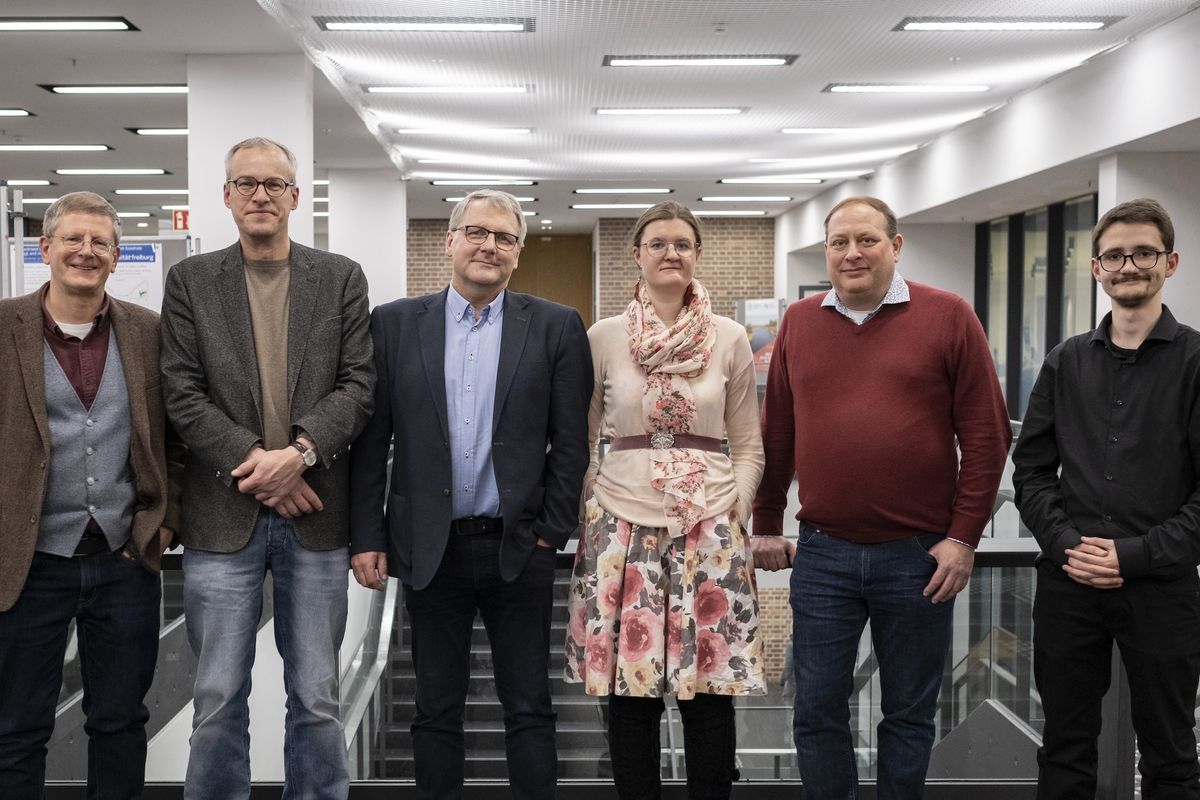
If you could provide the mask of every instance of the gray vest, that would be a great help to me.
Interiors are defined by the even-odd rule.
[[[113,551],[128,540],[137,496],[129,459],[132,428],[127,389],[115,331],[110,332],[108,350],[102,379],[90,411],[86,409],[48,344],[44,344],[45,390],[51,442],[51,455],[46,492],[36,548],[40,552],[69,557],[73,554],[91,518],[95,518]]]

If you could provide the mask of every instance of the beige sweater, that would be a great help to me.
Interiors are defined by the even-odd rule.
[[[650,487],[650,463],[646,449],[609,452],[601,462],[598,457],[598,439],[647,433],[642,414],[644,371],[631,360],[623,314],[596,322],[588,332],[594,368],[594,386],[589,416],[591,462],[585,481],[585,498],[593,491],[599,505],[619,519],[640,525],[662,527],[666,525],[662,493]],[[709,467],[705,476],[706,518],[735,510],[743,524],[747,519],[764,467],[752,354],[744,327],[729,318],[713,316],[718,330],[710,364],[700,376],[689,380],[698,411],[691,433],[718,438],[728,437],[730,453],[698,451]]]

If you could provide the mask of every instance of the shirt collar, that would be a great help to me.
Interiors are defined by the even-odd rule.
[[[1147,336],[1143,344],[1152,340],[1173,341],[1177,335],[1179,324],[1167,306],[1163,305],[1160,317]],[[1112,314],[1110,310],[1103,318],[1092,333],[1089,342],[1093,344],[1101,344],[1106,346],[1111,344],[1111,333]]]
[[[46,282],[38,291],[43,318],[45,331],[65,341],[78,338],[65,333],[59,326],[46,306],[46,300],[50,283]],[[102,329],[108,319],[110,304],[109,297],[105,291],[101,306],[92,320],[93,324],[92,331],[84,338],[89,338]]]
[[[910,293],[906,282],[898,272],[894,272],[890,286],[879,304],[866,315],[866,320],[871,319],[884,305],[905,303],[910,301]],[[826,294],[821,305],[835,308],[837,312],[848,318],[853,319],[849,308],[843,304],[835,289],[831,289]]]
[[[469,310],[472,310],[471,320],[475,320],[471,303],[466,300],[451,284],[448,288],[447,301],[447,308],[455,323],[460,323]],[[495,299],[485,306],[481,317],[489,324],[494,324],[499,318],[503,308],[503,303],[506,291],[502,290]]]

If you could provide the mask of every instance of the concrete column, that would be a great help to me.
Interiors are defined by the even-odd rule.
[[[1178,320],[1193,327],[1200,327],[1200,306],[1194,299],[1200,296],[1200,152],[1120,152],[1100,160],[1098,179],[1098,215],[1118,204],[1139,197],[1148,197],[1158,200],[1171,216],[1176,235],[1174,248],[1179,254],[1179,266],[1174,276],[1168,279],[1163,290],[1163,299]],[[1097,322],[1112,307],[1106,295],[1097,289]]]
[[[224,155],[233,144],[251,136],[264,136],[285,144],[297,157],[297,183],[300,188],[299,208],[292,212],[289,227],[291,239],[310,246],[313,242],[312,191],[313,163],[313,67],[303,55],[189,55],[187,59],[188,105],[188,179],[191,233],[199,239],[203,253],[221,249],[235,242],[238,234],[230,213],[223,203]]]
[[[329,184],[328,250],[351,258],[362,265],[370,286],[370,301],[372,307],[407,295],[407,202],[406,185],[392,169],[333,169],[328,172]],[[452,207],[447,204],[447,218]]]

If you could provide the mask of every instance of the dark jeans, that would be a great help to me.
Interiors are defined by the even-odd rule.
[[[1129,677],[1133,723],[1140,753],[1141,793],[1146,800],[1200,799],[1200,783],[1194,734],[1196,693],[1200,674],[1200,580],[1194,572],[1173,581],[1132,580],[1119,589],[1103,590],[1078,585],[1047,560],[1039,564],[1034,610],[1034,672],[1045,715],[1043,746],[1038,750],[1039,773],[1038,798],[1061,800],[1094,797],[1097,783],[1097,741],[1101,728],[1101,699],[1109,687],[1114,639]]]
[[[143,700],[152,683],[158,648],[160,586],[158,577],[119,553],[104,553],[80,558],[65,558],[36,553],[20,596],[12,608],[0,614],[0,794],[7,800],[36,800],[43,797],[47,745],[53,730],[71,618],[76,619],[83,691],[84,728],[88,736],[88,780],[86,797],[90,800],[128,800],[142,795],[147,742],[145,726],[149,716]]]
[[[688,797],[694,800],[728,800],[732,783],[738,777],[735,762],[736,738],[733,697],[721,695],[696,694],[693,700],[677,700],[683,725]],[[608,728],[614,783],[620,800],[658,800],[661,794],[660,722],[665,706],[663,699],[610,695]]]
[[[857,796],[857,767],[848,702],[854,690],[854,668],[862,631],[869,618],[873,650],[878,661],[882,718],[877,730],[877,797],[881,800],[917,800],[921,798],[935,731],[933,721],[952,629],[953,601],[935,604],[921,594],[936,568],[936,560],[926,551],[943,538],[936,534],[879,544],[859,544],[830,536],[801,523],[791,579],[795,681],[794,734],[801,776],[807,796],[827,800],[843,800]]]
[[[417,683],[412,731],[416,784],[419,798],[441,800],[461,797],[464,773],[465,741],[463,723],[470,671],[472,629],[477,610],[482,617],[490,643],[496,689],[504,714],[506,755],[512,796],[518,800],[545,800],[553,797],[557,774],[555,719],[549,689],[549,636],[556,551],[537,546],[520,576],[510,583],[502,580],[499,573],[500,536],[462,536],[451,533],[443,559],[432,582],[421,591],[405,585],[405,602],[411,624],[411,646]]]

